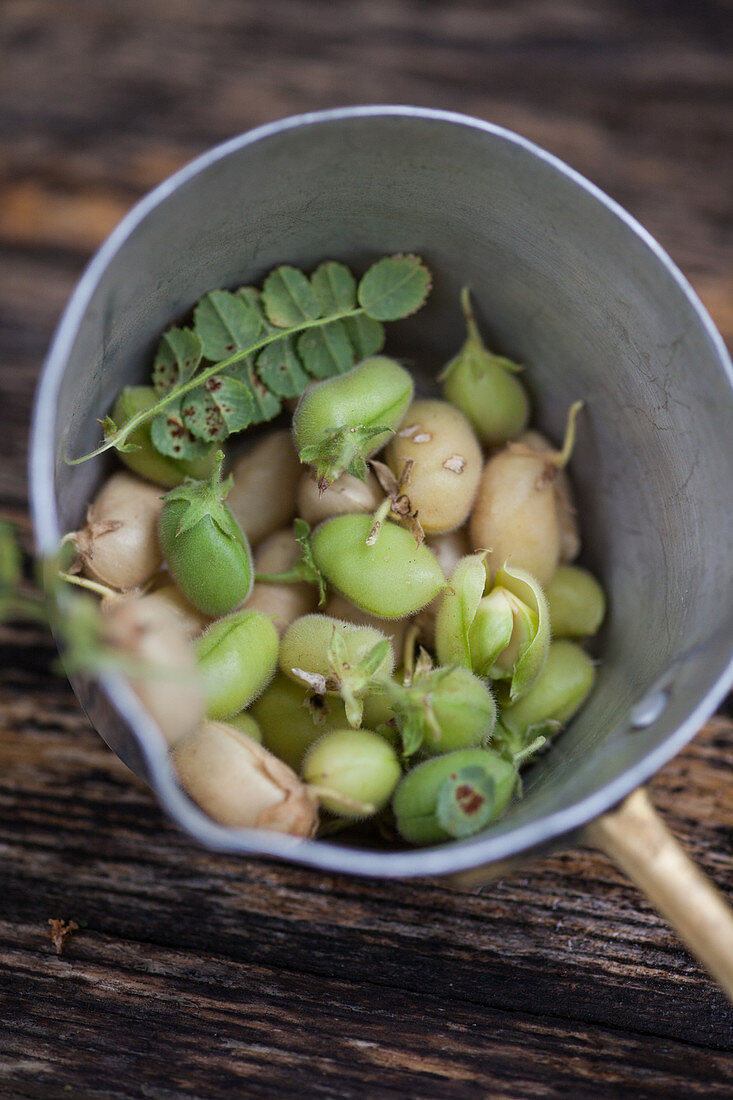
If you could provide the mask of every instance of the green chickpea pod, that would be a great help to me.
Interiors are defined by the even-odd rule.
[[[409,531],[391,522],[385,522],[374,539],[371,534],[375,525],[371,517],[363,515],[341,515],[325,521],[312,534],[311,543],[314,560],[326,580],[358,607],[381,618],[401,618],[417,611],[428,604],[446,584],[436,556],[423,544],[418,546]]]
[[[303,765],[302,777],[313,793],[317,794],[323,808],[340,817],[356,820],[374,815],[387,804],[402,774],[400,765],[394,750],[383,737],[368,730],[341,729],[328,732],[309,750]]]
[[[394,666],[394,655],[388,639],[379,631],[370,627],[361,627],[316,613],[302,617],[290,626],[283,637],[280,653],[280,668],[285,674],[320,694],[339,693],[344,700],[348,721],[356,727],[361,724],[364,697],[371,688],[375,678],[390,676]]]
[[[553,636],[575,638],[589,637],[597,633],[605,614],[605,596],[601,586],[592,574],[579,566],[561,565],[556,571],[545,592],[549,609]]]
[[[523,569],[511,569],[506,565],[497,572],[494,587],[480,601],[469,630],[469,641],[472,667],[477,674],[496,680],[507,681],[508,700],[513,701],[523,694],[539,674],[546,659],[550,642],[550,623],[545,596],[540,586],[532,575]]]
[[[297,682],[278,671],[272,681],[252,704],[250,711],[262,732],[262,742],[267,749],[295,770],[299,771],[306,753],[312,745],[331,729],[346,727],[347,720],[343,702],[338,696],[313,694],[304,684]]]
[[[514,746],[520,748],[533,737],[555,732],[577,712],[589,694],[595,679],[595,669],[591,658],[575,643],[559,638],[551,643],[543,670],[523,697],[501,712],[501,725],[512,735]]]
[[[436,757],[418,765],[405,775],[395,790],[392,805],[398,831],[405,840],[416,845],[427,845],[474,834],[505,811],[517,787],[517,773],[514,764],[491,750],[475,748],[461,750]]]
[[[210,482],[188,482],[172,491],[165,497],[159,527],[160,544],[171,574],[181,590],[195,607],[212,616],[225,615],[241,605],[250,593],[253,582],[252,556],[248,541],[223,501],[231,486],[231,478],[222,484],[221,473],[224,456],[220,450],[216,457],[216,465]]]
[[[210,719],[226,719],[244,709],[261,693],[275,672],[278,649],[278,635],[270,619],[259,611],[246,610],[215,621],[195,643],[199,670],[203,678],[207,703],[206,714]]]
[[[509,359],[493,354],[485,347],[475,321],[468,288],[461,290],[461,301],[467,328],[467,338],[456,357],[449,362],[440,377],[443,383],[444,397],[464,413],[483,443],[492,446],[504,443],[518,435],[526,426],[529,414],[529,402],[524,388],[514,374],[523,369]]]
[[[487,744],[492,734],[496,719],[496,705],[488,686],[465,668],[418,669],[412,682],[404,686],[393,683],[385,686],[402,736],[404,753],[407,757],[419,749],[426,755],[435,756],[466,748]]]
[[[293,415],[293,433],[301,461],[315,465],[320,488],[324,490],[345,471],[362,480],[366,477],[366,458],[381,448],[399,425],[412,399],[414,385],[410,374],[395,361],[383,356],[377,356],[363,361],[347,372],[319,383],[304,392]]]

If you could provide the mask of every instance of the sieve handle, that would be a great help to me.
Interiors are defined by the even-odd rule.
[[[592,822],[584,831],[584,840],[601,850],[622,868],[672,926],[689,949],[717,981],[733,1002],[733,911],[715,887],[687,856],[655,810],[645,789],[640,787],[614,809]]]

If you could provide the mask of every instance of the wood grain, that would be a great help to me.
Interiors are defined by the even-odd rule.
[[[732,1090],[732,1009],[662,921],[604,856],[581,849],[561,851],[476,894],[459,894],[438,881],[372,882],[203,852],[166,822],[149,791],[118,762],[89,727],[66,683],[52,673],[53,644],[35,627],[2,627],[0,644],[0,1093],[4,1097],[161,1098],[192,1097],[633,1097],[728,1096]],[[0,342],[1,360],[0,509],[18,522],[29,545],[25,479],[26,432],[35,381],[57,319],[91,251],[136,199],[192,156],[248,127],[303,110],[360,102],[408,102],[465,111],[515,129],[569,162],[620,201],[658,238],[697,288],[725,337],[733,341],[732,8],[723,0],[665,3],[661,0],[459,1],[419,0],[269,0],[74,0],[5,0],[0,15]],[[652,794],[668,825],[724,893],[733,893],[733,725],[718,717],[655,778]],[[51,947],[49,917],[81,924],[58,958]]]

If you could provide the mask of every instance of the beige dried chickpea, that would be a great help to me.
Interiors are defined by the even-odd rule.
[[[169,582],[144,595],[142,598],[148,606],[163,607],[175,616],[183,635],[188,639],[192,640],[205,630],[213,620],[193,606],[173,583]]]
[[[312,836],[318,824],[317,801],[291,768],[237,728],[221,722],[207,721],[173,750],[172,761],[182,786],[203,811],[220,824],[231,827],[269,829],[302,837]]]
[[[298,515],[313,527],[324,520],[336,515],[375,512],[382,500],[384,495],[375,476],[370,470],[367,474],[365,482],[347,473],[340,474],[321,494],[318,487],[316,474],[310,469],[306,469],[300,478],[297,491],[297,503]]]
[[[580,533],[574,496],[567,470],[559,469],[553,485],[557,510],[560,538],[560,562],[566,564],[575,560],[581,549]],[[551,451],[553,446],[550,440],[537,430],[526,430],[515,440],[539,451]]]
[[[85,574],[93,580],[119,591],[125,591],[140,587],[148,582],[160,567],[163,559],[158,540],[158,526],[162,505],[162,490],[130,473],[118,471],[107,480],[88,509],[86,525],[72,536]]]
[[[408,409],[401,426],[388,445],[387,462],[396,478],[400,478],[407,462],[411,460],[413,464],[409,480],[404,489],[426,535],[446,533],[458,527],[467,519],[475,498],[482,472],[482,451],[471,426],[465,415],[445,401],[424,399],[414,402]]]
[[[249,597],[242,607],[247,610],[256,609],[271,617],[279,636],[283,635],[289,626],[298,618],[315,610],[319,595],[315,586],[307,582],[284,583],[256,581]],[[277,574],[286,572],[294,566],[300,556],[300,548],[292,528],[287,527],[273,533],[260,544],[254,554],[255,571],[264,574]]]
[[[197,666],[195,652],[180,624],[180,617],[154,594],[145,596],[127,596],[103,601],[106,640],[125,655],[146,666],[147,675],[130,676],[130,685],[159,727],[168,744],[172,746],[194,730],[203,719],[205,710],[204,688]]]
[[[233,485],[226,499],[227,506],[252,545],[256,546],[264,538],[290,523],[296,515],[296,495],[301,466],[294,449],[290,432],[286,430],[279,430],[262,435],[233,462],[230,472],[233,479]]]
[[[536,449],[526,443],[514,442],[488,460],[483,473],[470,523],[470,537],[473,550],[487,550],[486,566],[492,578],[505,562],[531,573],[543,587],[548,584],[556,569],[561,557],[561,527],[555,485],[558,476],[570,456],[574,439],[575,420],[582,404],[576,403],[569,412],[564,444],[561,451]]]

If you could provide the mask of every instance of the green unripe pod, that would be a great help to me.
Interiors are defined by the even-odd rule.
[[[207,702],[206,716],[213,719],[224,719],[236,714],[250,704],[263,690],[272,677],[276,668],[278,648],[278,635],[270,619],[260,612],[252,610],[237,613],[213,623],[196,642],[198,666],[204,682]]]
[[[508,680],[508,702],[519,698],[539,674],[546,658],[550,641],[550,623],[545,596],[539,584],[528,572],[505,565],[496,575],[496,583],[491,592],[480,600],[468,634],[472,666],[476,674],[494,679]]]
[[[303,393],[293,417],[294,440],[302,461],[315,465],[320,487],[325,488],[345,471],[363,479],[366,475],[365,459],[382,447],[399,425],[412,399],[414,385],[410,374],[395,361],[382,355],[364,360],[345,374],[322,381]]]
[[[303,779],[319,797],[322,807],[335,815],[355,820],[373,815],[387,804],[401,776],[401,768],[394,750],[382,736],[367,730],[340,729],[329,732],[310,749],[303,764]]]
[[[176,487],[187,477],[204,480],[208,479],[213,471],[216,447],[212,445],[210,452],[201,458],[191,459],[177,459],[162,454],[153,446],[150,433],[151,429],[149,422],[142,425],[128,437],[127,442],[136,445],[139,449],[127,452],[118,452],[119,458],[127,467],[147,480],[166,488]],[[110,415],[118,427],[122,427],[137,413],[149,409],[160,400],[160,396],[152,386],[130,386],[122,389],[118,395]]]
[[[262,732],[258,724],[252,716],[247,711],[242,711],[227,719],[227,725],[236,729],[243,733],[252,740],[259,744],[263,744],[263,737]]]
[[[441,376],[445,398],[463,412],[484,444],[492,446],[501,444],[517,436],[525,428],[529,414],[529,403],[524,387],[514,374],[521,368],[510,360],[491,353],[485,346],[474,320],[468,289],[464,287],[461,297],[467,328],[467,339],[456,357],[449,362]]]
[[[488,749],[465,749],[428,760],[411,770],[399,783],[392,801],[398,831],[406,841],[418,845],[427,845],[473,834],[498,817],[506,810],[517,785],[517,771],[512,763]]]
[[[388,521],[383,525],[373,545],[366,545],[372,529],[372,517],[360,515],[344,515],[330,519],[317,528],[311,538],[314,559],[327,581],[358,607],[381,618],[402,618],[426,606],[446,584],[436,556],[424,545],[417,546],[411,532]]]
[[[586,637],[594,635],[598,630],[604,617],[606,604],[604,592],[597,580],[586,570],[577,566],[559,566],[545,591],[549,610],[552,634],[556,637]]]
[[[587,697],[594,683],[595,671],[592,660],[577,644],[563,639],[559,639],[551,643],[543,670],[522,698],[505,709],[501,715],[501,722],[514,735],[524,737],[534,730],[540,731],[557,724],[564,724],[575,714]]]
[[[225,615],[237,608],[249,595],[253,582],[252,556],[248,541],[223,501],[231,483],[221,483],[221,467],[224,454],[219,450],[216,468],[210,482],[191,482],[174,489],[166,496],[161,514],[159,532],[160,544],[171,574],[183,593],[195,607],[211,616]]]
[[[496,721],[496,706],[493,696],[485,683],[464,668],[435,669],[419,679],[411,690],[422,694],[421,707],[423,717],[421,723],[423,731],[422,750],[426,755],[435,756],[488,743]]]
[[[294,668],[328,680],[333,673],[331,656],[335,636],[341,637],[345,647],[344,661],[354,669],[385,638],[381,632],[371,627],[361,627],[320,614],[309,614],[301,617],[289,627],[282,639],[279,660],[281,670],[299,683],[303,683],[303,679],[292,672]],[[394,656],[389,645],[377,671],[389,676],[394,666]]]
[[[348,724],[342,699],[332,695],[326,696],[314,695],[303,685],[278,672],[263,692],[252,704],[251,713],[262,731],[262,742],[264,746],[296,771],[300,771],[304,757],[311,746],[331,729],[344,727]]]

